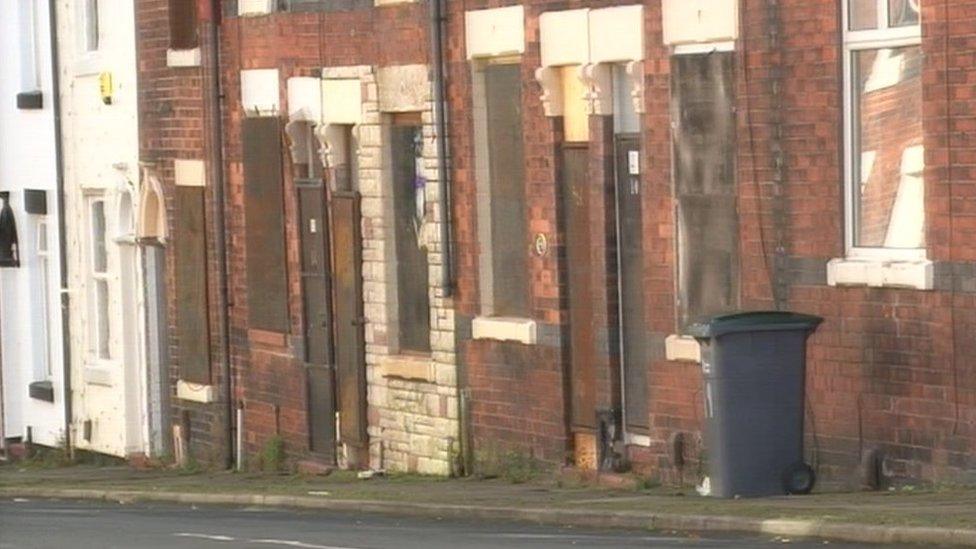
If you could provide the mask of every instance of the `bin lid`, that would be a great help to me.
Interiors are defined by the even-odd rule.
[[[823,318],[813,315],[783,311],[756,311],[752,312],[743,312],[719,315],[691,324],[685,332],[696,338],[712,338],[731,333],[764,331],[813,330],[822,322]]]

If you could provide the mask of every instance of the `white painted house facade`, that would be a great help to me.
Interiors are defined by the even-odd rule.
[[[61,68],[62,127],[65,163],[65,195],[70,306],[72,411],[72,439],[76,448],[125,457],[152,455],[159,446],[152,441],[162,436],[150,427],[159,410],[151,410],[150,384],[148,378],[145,288],[142,253],[136,237],[141,185],[138,151],[137,70],[133,3],[122,0],[58,0],[58,37]]]
[[[50,20],[47,0],[7,0],[0,3],[0,52],[4,53],[0,67],[0,205],[3,209],[0,233],[0,301],[0,361],[2,365],[2,441],[27,441],[52,446],[61,444],[65,426],[64,370],[60,297],[61,273],[57,184],[58,166],[54,109],[56,100],[53,81]]]

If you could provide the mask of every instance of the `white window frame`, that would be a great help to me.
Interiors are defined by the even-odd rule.
[[[921,24],[899,27],[889,27],[888,0],[877,0],[878,27],[874,29],[849,31],[851,0],[842,0],[843,79],[844,173],[844,219],[846,257],[855,259],[919,261],[927,259],[927,248],[892,248],[855,246],[855,210],[854,192],[860,182],[858,174],[853,173],[861,166],[855,161],[854,140],[856,117],[854,105],[855,95],[853,76],[853,56],[858,51],[921,45]]]
[[[88,295],[90,316],[88,340],[89,356],[96,362],[108,362],[112,360],[112,353],[111,338],[112,334],[111,319],[111,282],[109,263],[109,236],[107,199],[101,194],[89,196],[86,201],[87,221],[88,258],[86,267],[89,281]],[[104,271],[98,271],[95,264],[96,250],[95,230],[93,212],[95,204],[101,202],[104,227],[104,232],[102,236],[105,253],[105,260]],[[99,283],[104,284],[105,292],[105,305],[104,310],[98,305],[98,287]],[[104,320],[107,329],[105,334],[100,333],[100,327],[102,323],[102,315],[107,316]],[[101,353],[104,347],[105,353]]]
[[[20,62],[21,92],[29,92],[40,91],[41,82],[39,71],[39,37],[37,19],[37,0],[18,0],[18,23],[20,35]]]
[[[54,353],[52,347],[54,343],[50,336],[51,312],[51,277],[50,268],[52,255],[50,247],[51,239],[49,231],[49,225],[45,215],[35,221],[35,252],[37,256],[37,273],[41,290],[40,294],[41,324],[38,328],[39,334],[39,346],[44,349],[43,358],[44,363],[39,373],[42,381],[50,381],[53,377],[53,359]]]
[[[80,19],[78,27],[79,33],[79,42],[81,53],[92,53],[97,52],[100,48],[100,27],[99,23],[100,15],[100,11],[99,0],[81,0],[80,5]],[[94,22],[91,20],[94,15]],[[94,36],[90,35],[94,32]]]

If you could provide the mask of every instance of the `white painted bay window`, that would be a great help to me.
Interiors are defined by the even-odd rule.
[[[919,0],[845,0],[843,37],[845,160],[845,202],[846,258],[830,262],[828,271],[830,284],[864,284],[875,286],[931,287],[931,263],[926,261],[924,186],[924,153],[922,119],[922,56]]]

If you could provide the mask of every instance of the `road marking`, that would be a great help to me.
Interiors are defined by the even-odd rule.
[[[192,533],[183,532],[172,534],[177,537],[181,537],[223,542],[237,541],[249,544],[258,544],[277,545],[295,547],[302,549],[357,549],[357,548],[323,545],[311,544],[299,541],[291,540],[265,539],[255,539],[235,538],[230,536],[198,533]]]
[[[172,534],[177,537],[182,537],[200,539],[205,539],[213,541],[219,541],[224,542],[235,541],[237,539],[229,536],[219,535],[204,534],[196,533],[189,533],[182,532]]]
[[[264,539],[250,539],[248,543],[281,545],[285,546],[296,547],[303,549],[357,549],[355,548],[323,545],[311,544],[298,541],[288,540]]]

